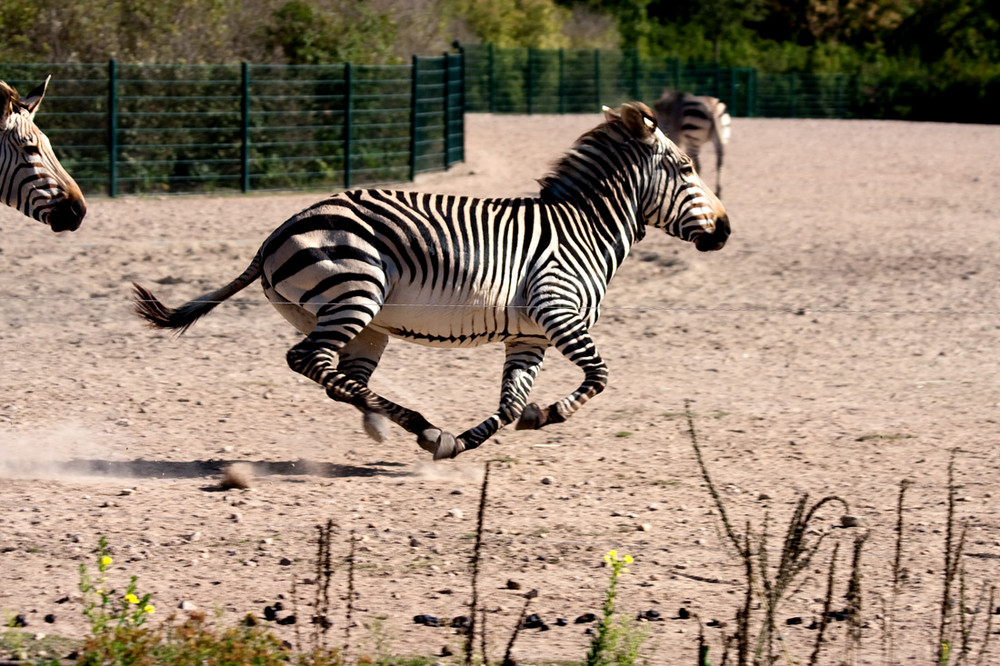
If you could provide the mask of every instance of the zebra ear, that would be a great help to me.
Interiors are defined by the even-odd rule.
[[[616,121],[621,120],[621,117],[617,111],[605,105],[606,106],[602,106],[602,111],[607,122],[612,122]]]
[[[18,101],[18,93],[4,81],[0,81],[0,118],[6,119],[12,114],[14,104]]]
[[[623,105],[621,109],[621,117],[626,127],[635,138],[643,143],[652,144],[655,140],[654,136],[657,128],[654,115],[651,109],[641,102],[631,102]]]
[[[52,75],[46,77],[43,83],[34,89],[22,100],[22,104],[29,114],[29,117],[33,119],[35,113],[43,98]]]

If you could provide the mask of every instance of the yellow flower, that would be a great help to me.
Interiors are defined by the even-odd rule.
[[[129,593],[124,597],[127,602],[131,604],[138,604],[139,600],[137,596],[133,593]]]
[[[634,561],[631,555],[626,554],[624,557],[624,561],[626,564],[630,564]]]
[[[101,565],[105,567],[110,565],[113,561],[111,557],[106,555],[101,558],[100,563]]]
[[[151,604],[147,604],[143,609],[144,612],[148,614],[153,614],[155,610],[154,606]]]

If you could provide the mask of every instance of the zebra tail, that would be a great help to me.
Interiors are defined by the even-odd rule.
[[[259,251],[253,261],[241,275],[222,288],[202,295],[177,308],[171,308],[162,304],[152,292],[138,284],[133,283],[134,312],[152,327],[177,330],[178,335],[183,333],[196,321],[207,314],[219,304],[253,283],[261,275],[262,259]]]

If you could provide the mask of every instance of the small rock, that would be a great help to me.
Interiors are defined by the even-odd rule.
[[[520,583],[511,579],[507,581],[506,586],[507,589],[518,590],[522,587]]]
[[[557,626],[567,626],[568,624],[568,620],[564,618],[558,618],[555,622]]]
[[[425,614],[415,615],[414,620],[415,623],[425,625],[425,626],[436,627],[440,626],[440,622],[439,619],[433,616]]]
[[[268,621],[274,621],[277,616],[277,612],[274,607],[269,605],[264,608],[264,618]]]
[[[761,492],[758,496],[758,501],[766,501],[771,499],[771,496],[766,493]]]
[[[297,619],[295,615],[292,614],[277,620],[277,624],[282,625],[291,625],[296,623]]]
[[[648,523],[643,523],[638,526],[638,530],[640,531],[647,532],[652,530],[652,524]]]
[[[840,521],[842,527],[846,528],[859,527],[859,520],[857,517],[849,515],[842,515]]]
[[[185,611],[193,611],[197,610],[197,606],[192,602],[187,600],[183,600],[178,606],[179,609]]]
[[[554,482],[554,478],[551,476],[545,476],[541,478],[541,483],[544,485],[552,485]]]
[[[450,625],[452,628],[461,629],[468,629],[470,626],[470,618],[467,616],[457,616],[452,619]]]
[[[119,493],[120,496],[129,496],[135,493],[135,489],[131,488],[123,488]]]
[[[11,621],[10,619],[8,626],[16,628],[27,627],[28,625],[25,614],[17,614]]]
[[[662,621],[662,618],[660,612],[654,609],[650,610],[639,612],[637,619],[641,621]]]
[[[50,613],[44,616],[44,621],[49,624],[51,624],[55,623],[56,619],[55,615]]]
[[[418,539],[414,537],[410,537],[409,543],[410,547],[417,547],[421,544],[420,543]]]
[[[596,621],[596,615],[592,613],[585,613],[576,618],[575,623],[578,624],[588,623]]]
[[[286,557],[282,557],[279,561],[279,565],[284,566],[289,566],[293,564],[292,560]]]
[[[798,616],[793,616],[795,617],[790,617],[786,619],[786,625],[792,626],[797,625],[801,625],[803,622],[803,618]]]
[[[685,607],[681,607],[678,611],[678,618],[683,620],[690,619],[690,613]]]
[[[457,519],[461,519],[465,516],[461,509],[456,508],[449,510],[448,515]]]
[[[536,614],[531,614],[524,618],[522,623],[522,627],[527,629],[536,628],[540,628],[544,623],[540,617]]]

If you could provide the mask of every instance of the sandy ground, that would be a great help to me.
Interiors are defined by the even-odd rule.
[[[840,543],[834,608],[843,608],[853,539],[869,532],[861,560],[866,627],[858,654],[848,649],[844,623],[834,623],[821,663],[888,663],[883,652],[899,483],[909,478],[902,555],[906,574],[893,616],[899,662],[933,660],[942,592],[949,456],[955,448],[956,518],[969,521],[963,559],[979,642],[989,608],[975,598],[982,582],[995,583],[1000,549],[998,418],[1000,127],[885,122],[735,119],[722,182],[735,232],[723,252],[708,254],[656,233],[643,240],[614,281],[594,337],[611,370],[610,387],[566,423],[536,432],[510,431],[452,461],[435,463],[401,430],[380,446],[366,439],[357,414],[288,370],[283,356],[298,336],[253,287],[177,338],[144,328],[130,312],[129,283],[140,280],[175,305],[238,275],[271,228],[324,194],[95,199],[80,231],[59,236],[5,208],[0,219],[0,612],[25,615],[30,631],[82,636],[78,566],[90,565],[102,534],[114,548],[110,582],[122,586],[133,573],[163,619],[185,602],[231,623],[280,599],[289,608],[295,580],[302,635],[315,591],[316,525],[335,521],[332,643],[343,643],[349,534],[358,534],[355,618],[361,625],[349,630],[354,653],[374,654],[378,637],[395,653],[430,655],[462,645],[454,629],[415,624],[417,613],[448,620],[469,612],[471,538],[485,462],[492,459],[481,585],[492,660],[500,659],[529,589],[540,591],[530,607],[550,628],[523,630],[513,652],[522,663],[584,658],[589,638],[577,616],[599,611],[608,574],[601,557],[612,548],[636,558],[621,582],[618,609],[628,616],[655,609],[665,620],[647,624],[650,664],[694,663],[698,624],[679,609],[725,626],[704,629],[716,663],[746,586],[699,472],[684,411],[689,400],[702,451],[736,529],[760,531],[769,515],[771,564],[798,499],[839,495],[861,526],[841,530],[842,508],[820,510],[806,538],[827,540],[779,610],[779,628],[792,658],[807,662],[821,609],[832,545]],[[550,164],[600,116],[472,116],[468,117],[467,163],[415,183],[418,189],[493,196],[531,194]],[[372,386],[456,433],[493,411],[498,396],[502,349],[437,351],[391,343]],[[568,362],[551,353],[533,395],[543,405],[568,393],[580,377]],[[253,490],[219,490],[219,471],[234,461],[253,466]],[[275,626],[292,641],[296,626]]]

